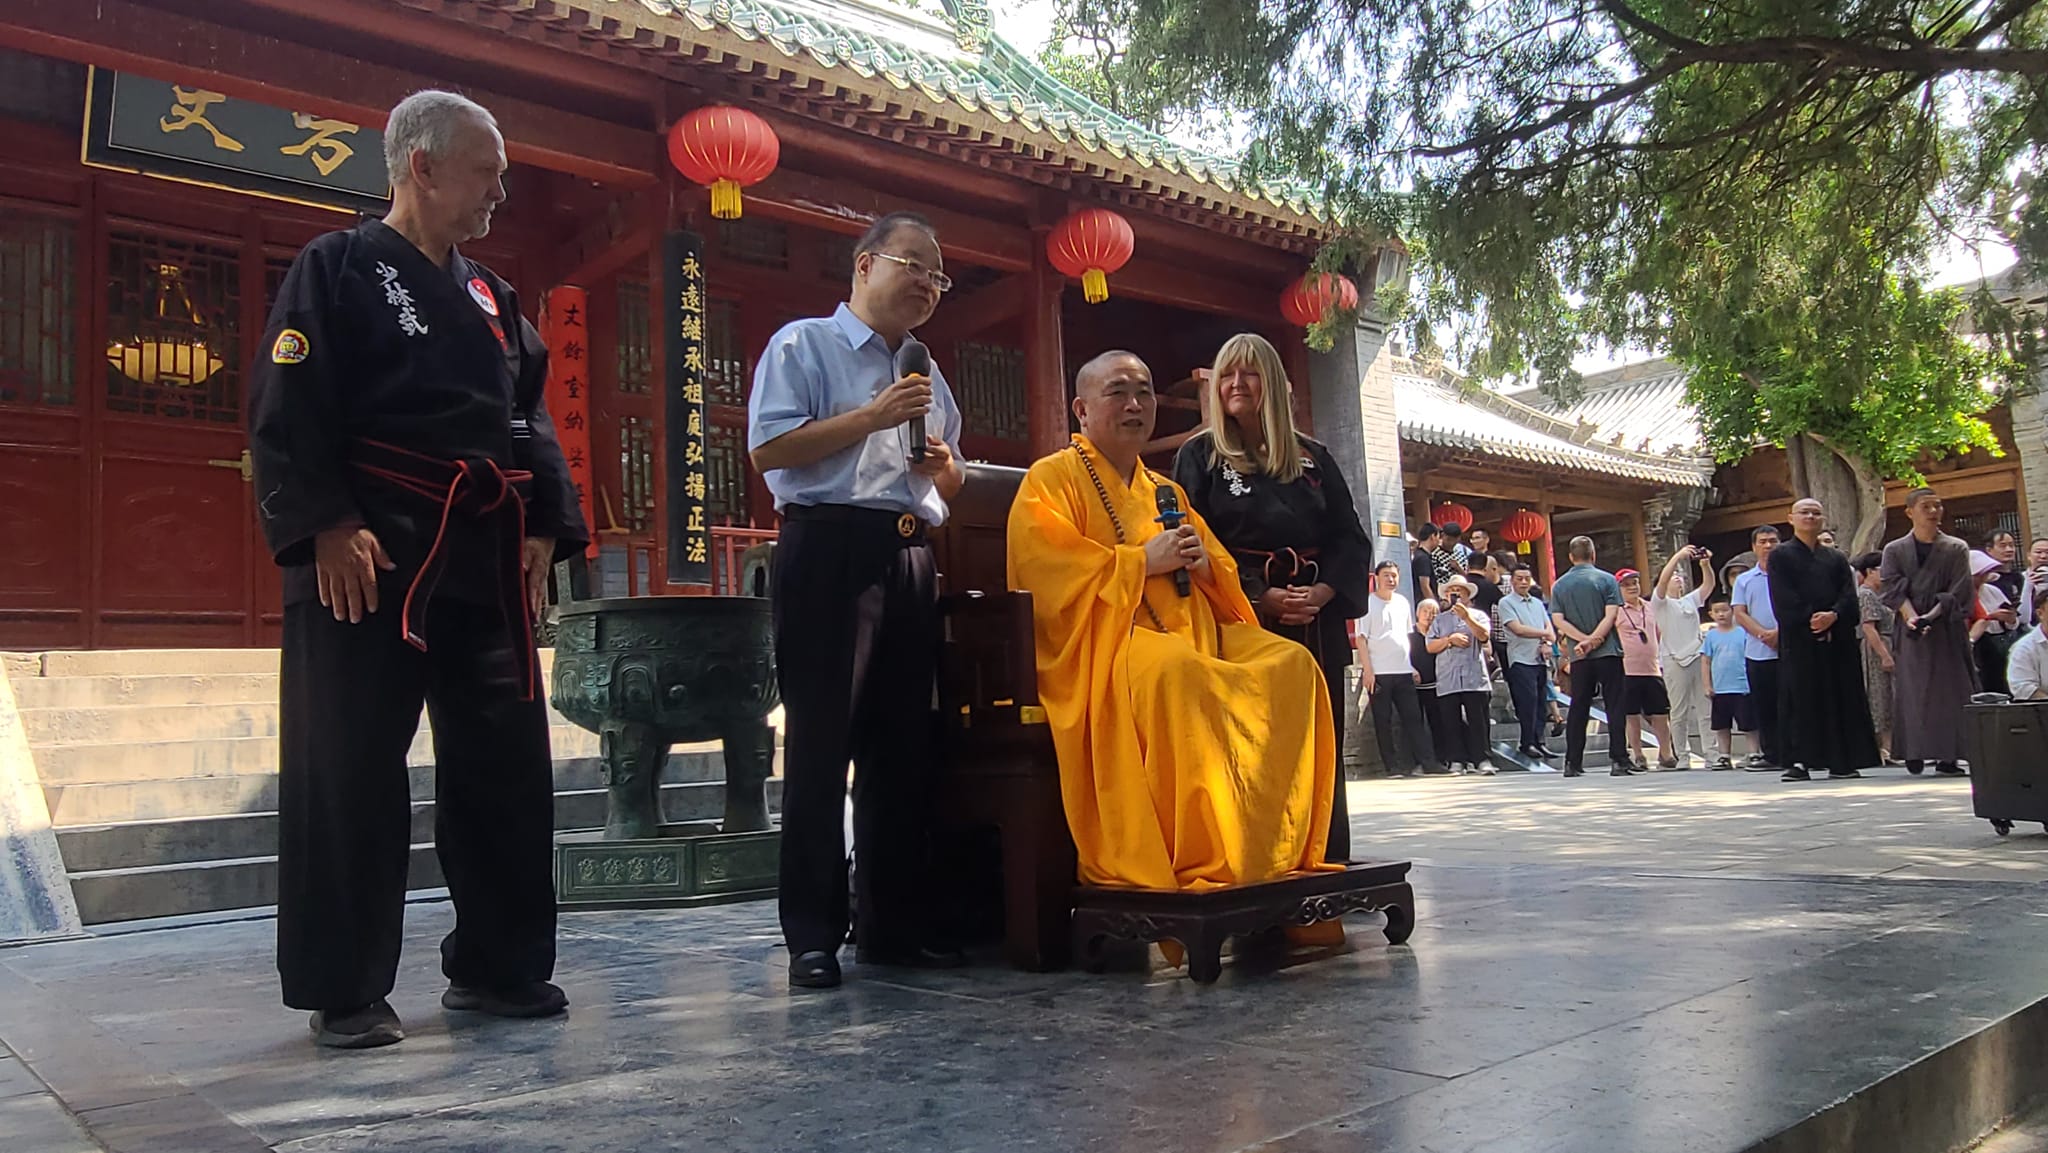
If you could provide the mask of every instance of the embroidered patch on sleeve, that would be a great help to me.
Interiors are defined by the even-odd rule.
[[[296,329],[286,328],[278,334],[271,351],[271,358],[274,363],[281,365],[299,364],[310,356],[310,342],[304,334]]]

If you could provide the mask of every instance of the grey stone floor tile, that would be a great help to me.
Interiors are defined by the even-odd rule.
[[[4,1148],[29,1153],[104,1153],[104,1147],[93,1140],[55,1097],[45,1094],[30,1094],[0,1098],[0,1137],[4,1137]]]
[[[25,1063],[12,1055],[0,1058],[0,1100],[29,1094],[42,1093],[47,1091],[41,1082],[29,1070]]]
[[[198,1097],[188,1093],[159,1100],[84,1112],[80,1117],[93,1137],[113,1153],[267,1153],[270,1146],[246,1130],[228,1121],[214,1106]]]

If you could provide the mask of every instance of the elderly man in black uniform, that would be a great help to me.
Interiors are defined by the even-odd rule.
[[[310,1010],[318,1044],[363,1049],[403,1039],[389,1002],[399,960],[411,825],[407,756],[424,704],[432,721],[436,761],[435,839],[457,920],[441,947],[447,1009],[522,1018],[559,1014],[567,1003],[553,976],[556,911],[552,887],[552,760],[532,627],[552,561],[582,550],[589,537],[543,399],[547,355],[508,284],[455,249],[485,234],[504,195],[504,144],[488,111],[453,93],[423,91],[394,108],[384,136],[394,204],[386,219],[317,238],[298,256],[280,289],[251,376],[251,443],[263,532],[286,574],[281,690],[278,963],[286,1005]]]

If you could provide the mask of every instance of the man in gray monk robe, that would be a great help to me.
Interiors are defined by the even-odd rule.
[[[1931,488],[1918,488],[1908,494],[1906,506],[1913,531],[1883,549],[1880,598],[1896,611],[1893,740],[1893,754],[1905,760],[1909,773],[1922,774],[1927,760],[1935,761],[1937,774],[1965,776],[1957,762],[1963,755],[1964,712],[1973,687],[1968,631],[1975,594],[1967,543],[1942,532],[1943,502]]]

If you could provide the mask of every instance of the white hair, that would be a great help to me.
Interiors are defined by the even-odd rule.
[[[479,121],[495,130],[496,120],[486,108],[459,94],[441,90],[422,90],[407,97],[392,109],[384,131],[383,142],[388,176],[393,186],[409,183],[412,156],[419,151],[434,156],[445,156],[465,121]]]

